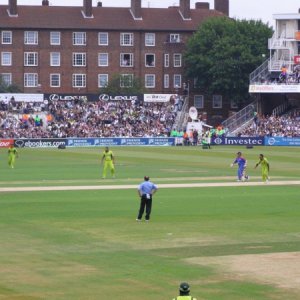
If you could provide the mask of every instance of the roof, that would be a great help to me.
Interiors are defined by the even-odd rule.
[[[52,29],[57,30],[68,29],[93,30],[91,29],[100,30],[133,31],[195,31],[202,22],[209,17],[226,16],[217,10],[199,9],[191,9],[191,20],[183,20],[178,10],[178,7],[164,8],[141,8],[142,20],[135,20],[132,16],[129,8],[103,7],[92,7],[93,18],[85,18],[82,12],[84,7],[58,6],[17,6],[18,17],[10,17],[8,14],[8,5],[0,5],[0,28],[5,29]]]

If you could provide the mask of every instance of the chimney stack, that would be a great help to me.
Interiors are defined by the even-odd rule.
[[[191,19],[190,1],[191,0],[180,0],[180,7],[179,5],[180,14],[181,14],[183,19]]]
[[[43,0],[42,2],[42,6],[49,6],[49,1],[47,0]]]
[[[83,11],[84,17],[88,18],[92,18],[93,17],[92,12],[92,0],[83,0]]]
[[[196,2],[195,4],[195,8],[198,9],[210,9],[210,6],[208,2]]]
[[[97,7],[102,7],[102,2],[98,1],[97,3]]]
[[[131,12],[132,14],[134,19],[142,19],[141,4],[141,0],[131,0]]]
[[[17,0],[9,0],[9,7],[8,12],[10,16],[16,16],[18,15],[17,10]]]
[[[215,10],[216,10],[223,13],[224,15],[229,16],[229,0],[215,0],[214,5]]]

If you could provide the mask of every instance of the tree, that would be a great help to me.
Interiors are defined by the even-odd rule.
[[[6,83],[3,79],[1,75],[0,78],[0,93],[17,93],[21,92],[21,90],[18,86],[14,84],[8,85]]]
[[[204,22],[188,42],[187,49],[184,56],[186,68],[186,76],[189,78],[197,78],[197,87],[209,95],[216,94],[220,94],[226,98],[235,101],[238,105],[248,100],[249,96],[248,90],[249,86],[249,74],[259,66],[262,62],[262,54],[266,54],[268,50],[267,45],[268,39],[272,36],[273,30],[268,25],[258,21],[237,20],[222,17],[218,18],[211,18]]]
[[[105,94],[112,95],[133,95],[142,94],[146,91],[145,90],[139,78],[135,78],[135,77],[130,75],[114,74],[105,88],[101,88],[100,92]]]

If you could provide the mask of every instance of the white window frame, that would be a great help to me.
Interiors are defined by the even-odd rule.
[[[98,53],[98,66],[105,67],[109,65],[109,54],[107,53]]]
[[[1,75],[0,73],[3,82],[8,86],[12,84],[12,73],[2,73]]]
[[[86,65],[86,53],[84,52],[73,52],[72,55],[72,66],[75,67],[85,67]]]
[[[164,74],[164,88],[169,88],[170,86],[170,79],[169,74]]]
[[[11,66],[12,64],[12,52],[1,52],[1,65],[4,66]]]
[[[155,66],[156,60],[155,62],[156,58],[155,60],[155,54],[153,53],[146,53],[145,56],[145,66],[148,67],[155,67]],[[152,60],[153,64],[151,65],[147,64],[147,56],[153,56],[153,62]]]
[[[215,109],[222,109],[222,95],[212,95],[212,107]]]
[[[167,67],[165,68],[169,67],[170,63],[170,57],[168,53],[167,53],[165,54],[164,55],[164,67]]]
[[[173,63],[174,67],[182,67],[182,54],[178,53],[174,53],[173,56]]]
[[[108,84],[108,74],[98,74],[98,87],[101,88],[106,87]],[[105,82],[105,84],[102,83]],[[103,79],[105,80],[102,80]]]
[[[61,64],[61,57],[60,52],[51,52],[50,55],[50,66],[60,66]]]
[[[54,31],[50,32],[50,45],[61,45],[61,32],[57,31]]]
[[[182,75],[180,74],[174,74],[173,79],[173,86],[176,90],[176,88],[181,88],[182,86]]]
[[[198,108],[199,109],[203,109],[204,107],[204,95],[194,95],[194,107]]]
[[[85,46],[86,44],[86,32],[73,32],[72,37],[72,39],[73,45],[78,46]]]
[[[38,45],[38,31],[25,31],[24,34],[24,44],[29,45]]]
[[[156,81],[155,83],[156,77],[155,79],[155,74],[145,74],[145,87],[148,88],[155,88],[155,85]]]
[[[174,34],[170,34],[169,37],[169,42],[172,43],[180,43],[180,34],[178,33],[172,33]]]
[[[52,87],[57,88],[61,86],[61,74],[57,73],[51,73],[50,76],[50,87]],[[58,78],[58,85],[53,85],[53,83],[55,79],[52,77],[57,76]]]
[[[1,43],[4,44],[12,44],[12,31],[2,31],[1,34]]]
[[[38,74],[36,73],[24,73],[24,87],[37,87],[38,85]]]
[[[154,47],[155,45],[155,37],[156,39],[155,33],[145,33],[145,46]]]
[[[120,33],[120,45],[123,46],[133,46],[134,44],[134,37],[133,33]]]
[[[134,58],[133,53],[120,53],[120,66],[123,67],[133,67],[133,60]],[[129,56],[129,60],[125,60],[125,55],[128,56]]]
[[[98,35],[98,45],[103,46],[108,46],[109,44],[109,37],[107,32],[99,32]],[[102,41],[101,36],[106,37],[105,41],[106,39],[106,41],[104,44]]]
[[[75,73],[77,74],[72,74],[72,87],[75,88],[85,88],[86,86],[86,74],[81,74]],[[82,84],[78,84],[79,80],[81,83]]]
[[[24,66],[38,66],[38,53],[36,52],[24,52]]]

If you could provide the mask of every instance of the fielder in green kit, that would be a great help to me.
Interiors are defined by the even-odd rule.
[[[10,145],[8,151],[8,164],[10,168],[14,168],[15,160],[17,157],[18,159],[18,152],[16,148],[12,145]]]
[[[106,177],[107,173],[107,169],[109,168],[111,172],[112,177],[115,178],[115,167],[114,169],[115,158],[112,151],[107,147],[105,147],[105,150],[104,150],[101,162],[102,163],[104,162],[102,177],[104,180]]]
[[[262,177],[263,182],[268,182],[269,180],[269,174],[270,166],[268,161],[267,158],[265,158],[263,154],[260,154],[259,157],[259,161],[255,166],[256,169],[258,165],[261,165]]]

